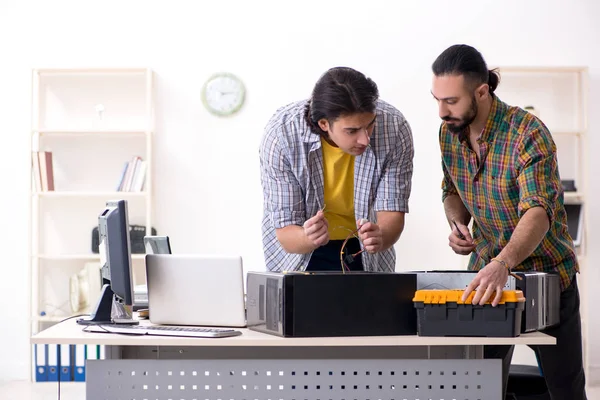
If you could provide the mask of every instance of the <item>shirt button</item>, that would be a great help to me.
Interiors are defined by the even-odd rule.
[[[483,208],[479,205],[477,205],[477,208],[479,209]]]

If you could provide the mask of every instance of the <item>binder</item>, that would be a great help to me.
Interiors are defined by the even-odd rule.
[[[36,344],[34,348],[35,356],[35,366],[36,370],[35,374],[36,382],[44,382],[48,380],[47,375],[47,345]]]
[[[59,351],[58,346],[60,345],[54,344],[50,344],[46,346],[48,346],[47,357],[48,381],[53,382],[57,382],[59,377],[58,362],[58,357]]]
[[[99,345],[87,345],[86,355],[86,359],[89,360],[95,360],[99,359],[99,354],[100,350],[99,349]]]
[[[75,349],[74,380],[78,382],[85,382],[85,370],[86,348],[88,346],[79,344],[75,345]]]
[[[59,345],[60,351],[60,358],[59,362],[60,368],[60,381],[67,382],[71,381],[70,351],[70,345]]]

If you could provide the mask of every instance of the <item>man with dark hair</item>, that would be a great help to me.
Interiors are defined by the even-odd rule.
[[[309,99],[290,104],[278,110],[267,124],[260,148],[260,163],[264,202],[264,215],[262,224],[263,248],[267,269],[273,271],[361,270],[376,271],[395,271],[395,253],[393,247],[404,227],[404,215],[407,211],[413,168],[413,145],[411,129],[402,114],[392,106],[378,99],[378,90],[375,82],[356,70],[340,67],[330,69],[318,80]]]
[[[439,106],[439,116],[443,121],[439,133],[444,178],[442,185],[444,209],[450,226],[449,245],[457,254],[470,255],[469,269],[479,271],[463,294],[463,300],[477,287],[473,303],[485,304],[489,299],[495,307],[499,301],[510,270],[556,272],[561,276],[560,324],[544,331],[558,340],[556,346],[532,346],[538,358],[552,399],[586,400],[583,366],[579,298],[576,277],[578,265],[572,239],[569,235],[557,163],[556,146],[547,128],[538,118],[522,109],[503,103],[494,93],[500,81],[496,71],[489,71],[481,53],[468,45],[454,45],[444,51],[432,64],[433,76],[432,93]],[[514,346],[485,346],[485,358],[502,358],[505,389]],[[472,236],[467,226],[473,219]]]

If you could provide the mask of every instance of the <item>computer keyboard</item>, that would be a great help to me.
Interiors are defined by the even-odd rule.
[[[100,324],[102,325],[88,325],[83,330],[87,332],[113,333],[124,334],[144,335],[190,337],[205,338],[215,338],[236,336],[241,335],[241,331],[227,328],[215,328],[193,327],[169,326],[137,325]]]

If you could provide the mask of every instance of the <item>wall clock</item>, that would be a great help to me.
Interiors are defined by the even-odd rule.
[[[230,73],[217,73],[208,78],[202,89],[202,102],[209,112],[215,115],[222,116],[228,116],[237,112],[243,105],[245,98],[245,87],[242,81],[236,76]]]

